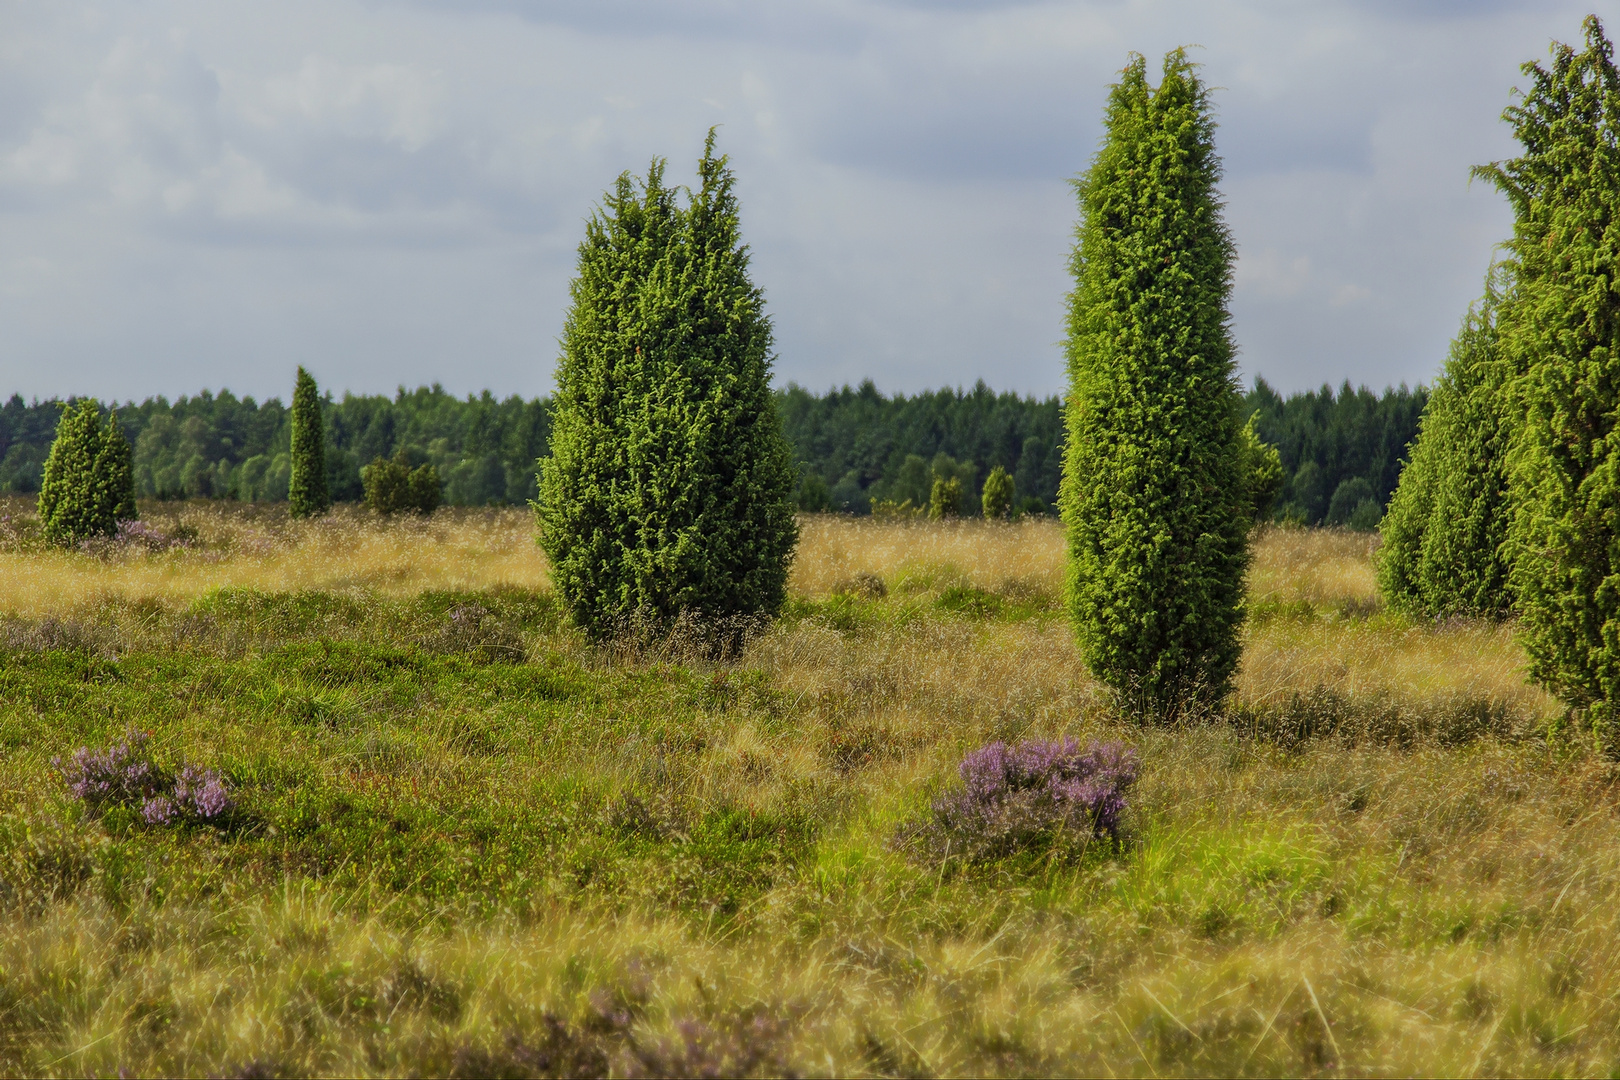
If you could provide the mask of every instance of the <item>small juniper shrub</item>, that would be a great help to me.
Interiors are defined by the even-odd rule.
[[[936,478],[933,483],[930,496],[929,517],[935,520],[960,517],[962,512],[963,489],[960,479],[953,476],[948,478]]]
[[[98,752],[82,746],[65,765],[59,757],[52,762],[63,776],[72,795],[82,801],[94,816],[114,807],[137,809],[142,821],[152,826],[220,821],[235,807],[220,773],[184,765],[176,775],[169,774],[151,759],[148,734],[131,730],[119,743]]]
[[[1057,741],[1033,740],[1010,745],[997,741],[966,755],[958,769],[961,783],[941,794],[932,805],[930,820],[898,837],[902,845],[919,848],[930,857],[953,856],[968,862],[987,862],[1022,853],[1043,854],[1078,841],[1082,849],[1095,839],[1118,842],[1127,794],[1139,776],[1136,752],[1118,742],[1094,743],[1083,752],[1073,737]]]

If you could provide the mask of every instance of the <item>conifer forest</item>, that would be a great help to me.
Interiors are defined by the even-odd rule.
[[[1129,57],[1100,101],[1101,139],[1074,182],[1058,396],[1030,397],[985,384],[889,394],[871,380],[822,390],[776,379],[780,345],[749,236],[752,209],[719,127],[679,157],[605,176],[582,222],[549,396],[455,396],[436,385],[351,394],[312,361],[288,364],[284,400],[206,389],[182,398],[6,400],[0,420],[0,1075],[275,1076],[1616,1075],[1620,1045],[1620,290],[1620,67],[1595,15],[1533,62],[1502,116],[1514,153],[1473,171],[1514,222],[1426,384],[1279,392],[1261,375],[1241,380],[1232,302],[1240,237],[1227,219],[1217,89],[1188,50]]]

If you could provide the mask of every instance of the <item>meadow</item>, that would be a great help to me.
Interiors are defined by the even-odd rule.
[[[64,553],[33,541],[26,502],[9,502],[0,529],[0,1072],[39,1075],[774,1075],[1611,1074],[1620,1062],[1620,835],[1613,749],[1524,682],[1512,627],[1460,620],[1420,625],[1383,611],[1375,593],[1373,536],[1323,528],[1258,532],[1243,669],[1227,713],[1166,729],[1125,724],[1086,675],[1061,612],[1062,532],[1053,521],[913,523],[808,515],[785,614],[721,662],[677,641],[592,648],[565,625],[524,510],[446,508],[429,519],[380,520],[348,507],[318,522],[290,522],[278,508],[195,502],[143,505],[147,541]],[[904,843],[969,752],[988,742],[1063,737],[1126,742],[1142,761],[1120,840],[1038,858],[966,859]],[[56,760],[113,743],[144,731],[159,763],[219,770],[236,808],[212,824],[150,825],[124,807],[94,812],[70,794]]]

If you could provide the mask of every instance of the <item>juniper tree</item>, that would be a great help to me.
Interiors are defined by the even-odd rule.
[[[1497,327],[1502,290],[1509,285],[1505,266],[1488,279],[1484,299],[1470,311],[1452,344],[1445,370],[1432,388],[1409,460],[1380,528],[1379,583],[1386,602],[1394,609],[1424,618],[1458,614],[1501,618],[1509,613],[1508,567],[1504,547],[1509,516],[1507,450],[1512,431],[1512,362],[1502,355]]]
[[[1182,49],[1166,55],[1159,87],[1149,86],[1144,58],[1134,57],[1108,95],[1103,145],[1077,187],[1080,215],[1068,320],[1068,439],[1061,498],[1068,539],[1068,608],[1083,656],[1098,679],[1119,692],[1126,706],[1144,715],[1168,717],[1184,706],[1219,703],[1239,661],[1244,573],[1254,506],[1227,321],[1233,251],[1216,187],[1220,174],[1209,95]]]
[[[1613,286],[1620,273],[1620,78],[1600,21],[1593,15],[1584,21],[1585,49],[1554,43],[1550,66],[1524,65],[1532,87],[1504,114],[1524,150],[1520,156],[1475,170],[1505,193],[1515,212],[1514,234],[1509,244],[1515,285],[1502,304],[1496,328],[1503,352],[1524,374],[1513,383],[1516,428],[1507,459],[1511,511],[1507,534],[1509,570],[1531,677],[1573,708],[1590,710],[1594,720],[1610,721],[1620,690],[1620,519],[1620,295]]]
[[[45,464],[37,506],[42,535],[50,543],[74,543],[93,536],[110,534],[116,530],[116,519],[111,515],[97,483],[96,466],[104,445],[99,407],[94,400],[82,399],[75,405],[64,405],[57,431]]]
[[[981,498],[982,511],[985,518],[993,520],[1004,520],[1011,517],[1016,495],[1014,480],[1001,465],[997,465],[992,470],[985,482]]]
[[[312,376],[300,365],[297,373],[291,408],[291,473],[288,496],[290,514],[295,517],[319,516],[327,512],[331,505],[327,483],[324,424],[318,388]]]
[[[132,448],[114,410],[103,425],[101,445],[98,452],[95,469],[98,502],[115,522],[137,519]]]
[[[684,207],[664,181],[664,162],[654,161],[639,186],[623,173],[586,226],[564,330],[552,424],[551,456],[542,460],[536,516],[556,587],[578,624],[596,639],[627,630],[660,631],[687,617],[713,628],[735,617],[775,613],[784,601],[787,569],[797,537],[793,502],[796,474],[770,392],[771,330],[760,291],[750,282],[748,250],[741,240],[733,175],[724,156],[715,156],[712,130],[699,165],[700,186]]]

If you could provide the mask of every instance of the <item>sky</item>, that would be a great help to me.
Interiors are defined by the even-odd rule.
[[[776,333],[776,379],[818,390],[870,378],[887,393],[975,383],[1037,395],[1062,392],[1065,294],[1077,209],[1071,183],[1097,150],[1106,91],[1134,51],[1156,72],[1165,51],[1186,45],[1215,94],[1226,214],[1237,248],[1231,324],[1242,374],[1289,392],[1347,380],[1373,386],[1430,381],[1512,221],[1502,197],[1468,169],[1515,153],[1501,112],[1553,39],[1579,42],[1581,17],[1616,6],[1499,0],[1067,0],[751,0],[397,0],[143,0],[41,4],[0,0],[0,394],[138,399],[210,389],[287,399],[299,363],[335,392],[382,393],[436,381],[454,393],[539,394],[550,391],[577,247],[586,221],[618,174],[666,157],[672,182],[692,183],[705,132],[714,125],[737,176],[744,234]]]

